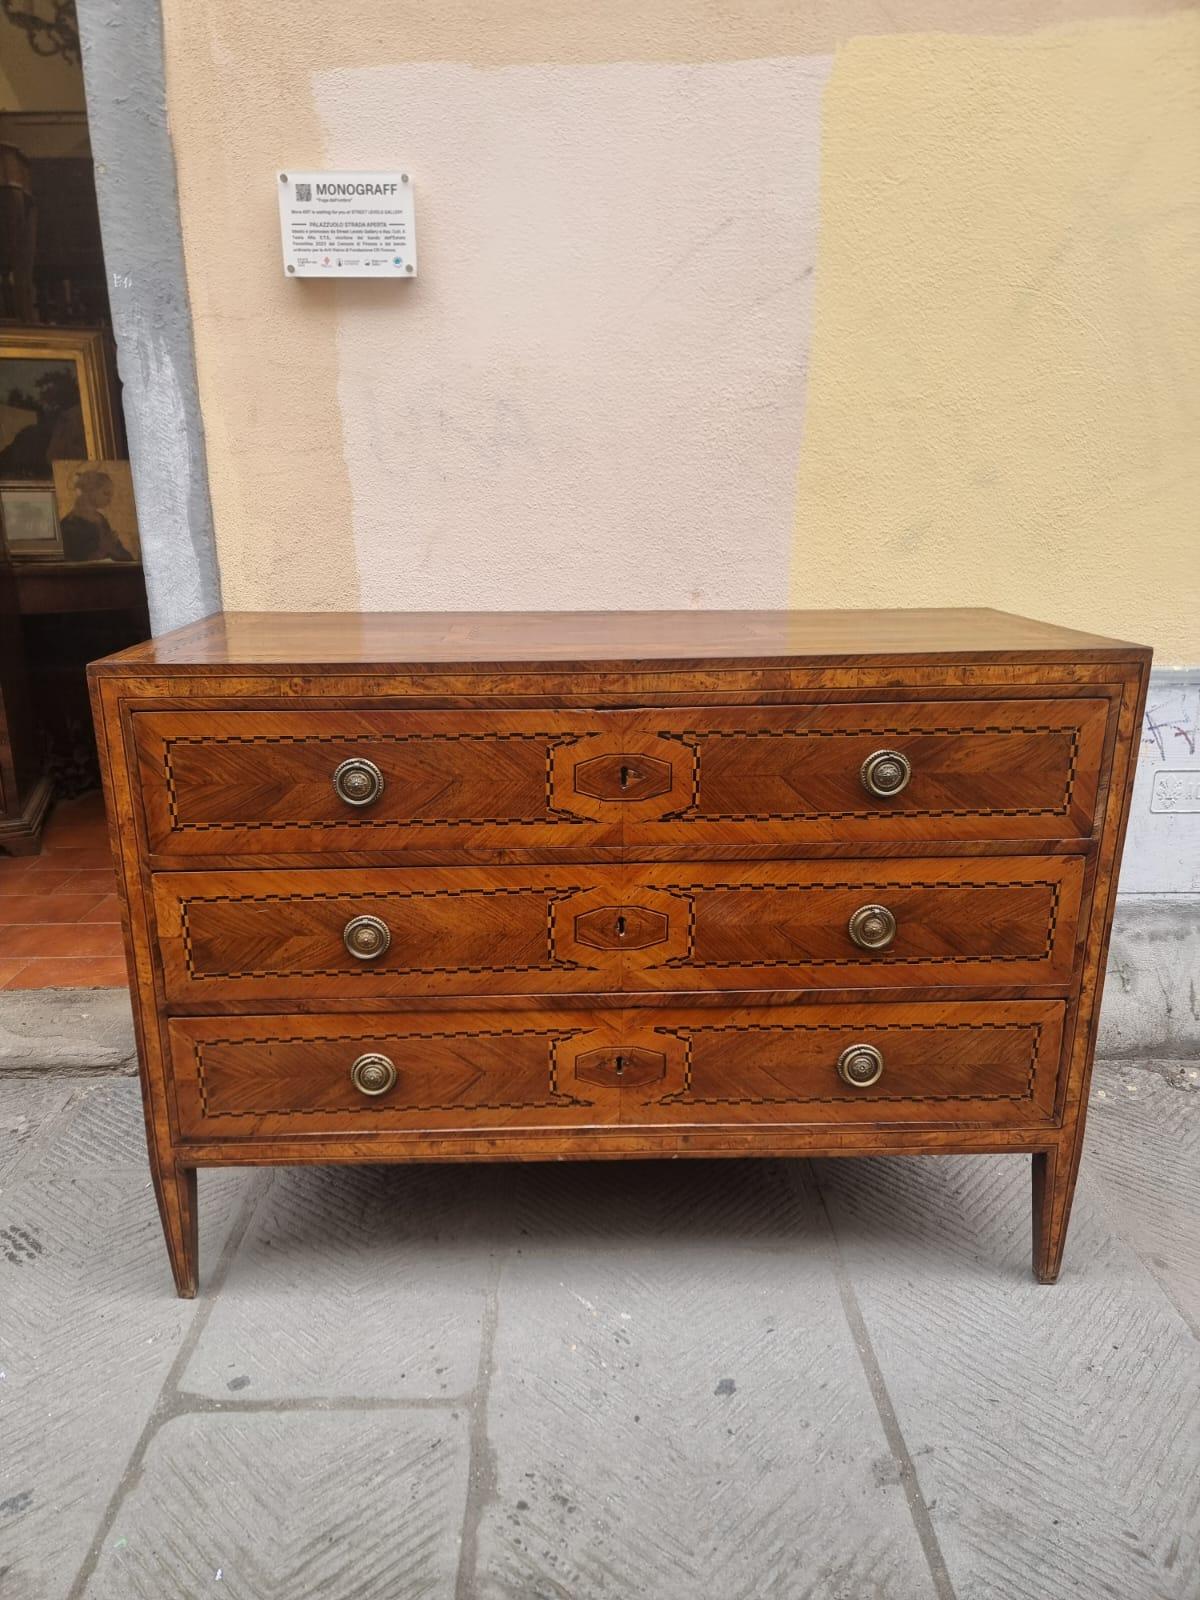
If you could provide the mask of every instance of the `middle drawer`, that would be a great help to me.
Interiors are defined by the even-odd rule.
[[[153,880],[167,1002],[179,1010],[198,1003],[494,995],[938,986],[1064,986],[1070,982],[1084,872],[1082,858],[1055,856],[852,861],[667,864],[648,866],[339,869],[161,873]]]

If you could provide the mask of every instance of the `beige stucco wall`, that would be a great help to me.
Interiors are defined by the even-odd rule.
[[[1200,27],[1195,10],[994,0],[970,8],[942,0],[785,7],[763,0],[701,11],[684,0],[548,7],[526,0],[397,9],[387,0],[362,0],[349,38],[310,0],[282,10],[265,49],[262,11],[231,0],[166,0],[168,89],[224,597],[230,607],[450,607],[989,603],[1150,640],[1165,660],[1200,661],[1195,441],[1200,421],[1200,179]],[[274,178],[276,167],[402,165],[415,176],[422,276],[410,284],[290,282],[281,272]]]

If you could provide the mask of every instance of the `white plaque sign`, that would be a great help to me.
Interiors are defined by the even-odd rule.
[[[415,277],[417,266],[412,182],[405,172],[310,172],[289,170],[277,174],[284,266],[287,275],[323,277]]]

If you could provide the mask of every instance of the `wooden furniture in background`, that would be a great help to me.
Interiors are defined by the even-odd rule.
[[[1018,1151],[1032,1155],[1035,1274],[1057,1277],[1078,1166],[1102,977],[1150,657],[1148,650],[985,610],[916,612],[218,616],[93,665],[91,685],[128,938],[152,1170],[178,1293],[197,1291],[196,1168],[247,1163]]]
[[[29,562],[13,564],[19,612],[25,616],[106,612],[126,613],[131,626],[143,634],[149,634],[148,606],[142,564],[119,563]]]
[[[52,784],[35,720],[22,639],[18,569],[8,561],[0,540],[0,855],[26,855],[38,852],[43,824],[52,794]]]
[[[17,147],[7,143],[0,136],[0,319],[29,323],[35,316],[34,277],[36,225],[36,209],[33,180],[29,163]]]
[[[0,553],[0,854],[35,854],[40,850],[43,825],[52,800],[71,799],[98,786],[99,776],[88,701],[86,666],[91,657],[146,638],[150,631],[145,587],[141,564],[7,563]]]

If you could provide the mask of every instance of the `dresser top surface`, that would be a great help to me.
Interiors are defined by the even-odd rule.
[[[296,613],[225,612],[217,614],[111,656],[92,668],[103,672],[261,670],[291,667],[403,668],[456,667],[588,668],[636,665],[786,665],[835,662],[889,663],[977,659],[1031,661],[1133,660],[1149,657],[1148,648],[990,609],[948,609],[807,611],[739,611]]]

